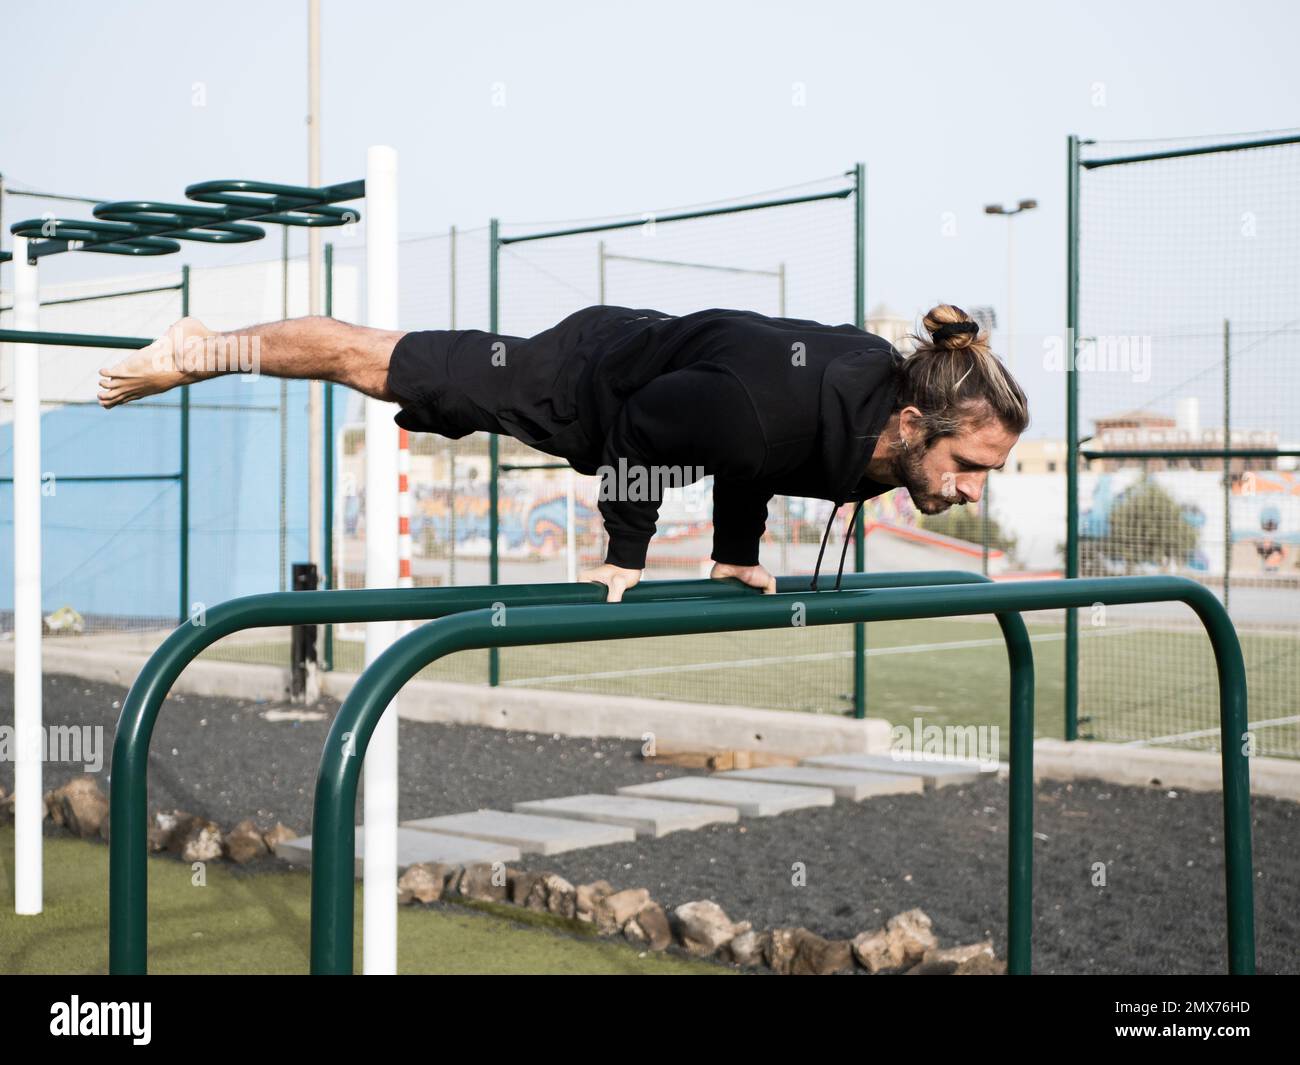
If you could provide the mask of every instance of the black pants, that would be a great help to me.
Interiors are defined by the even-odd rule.
[[[477,430],[509,435],[541,451],[570,460],[581,472],[600,463],[594,421],[583,417],[581,397],[586,374],[603,354],[619,347],[644,329],[646,322],[672,317],[657,311],[600,305],[576,311],[554,326],[529,338],[471,330],[432,330],[407,333],[398,342],[390,358],[387,386],[402,408],[395,421],[404,428],[459,438]]]

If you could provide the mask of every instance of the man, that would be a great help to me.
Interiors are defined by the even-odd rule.
[[[580,575],[606,585],[611,603],[640,580],[664,487],[714,476],[714,578],[732,577],[772,593],[776,582],[757,558],[770,498],[778,494],[857,502],[905,486],[918,509],[929,514],[980,499],[989,470],[999,469],[1028,422],[1027,400],[973,321],[959,308],[944,303],[928,312],[914,351],[905,358],[885,340],[857,328],[713,308],[682,316],[612,306],[587,307],[530,339],[471,330],[403,332],[372,329],[314,316],[218,334],[191,318],[177,322],[160,341],[101,373],[99,401],[106,408],[241,368],[230,349],[253,344],[257,373],[337,382],[403,408],[395,418],[404,428],[458,438],[477,430],[505,433],[602,479],[600,508],[610,542],[605,563]]]

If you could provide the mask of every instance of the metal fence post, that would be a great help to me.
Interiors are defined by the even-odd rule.
[[[866,219],[865,202],[866,182],[865,163],[858,162],[854,168],[855,279],[854,284],[855,326],[866,329]],[[866,629],[863,623],[853,625],[853,717],[864,720],[866,714],[867,692],[866,649]],[[864,508],[858,510],[853,531],[854,541],[854,565],[857,572],[864,572],[866,567],[865,517]]]
[[[180,388],[180,400],[179,541],[179,570],[178,589],[179,599],[178,622],[183,623],[190,611],[189,594],[189,524],[190,448],[190,387],[187,383]],[[190,268],[188,264],[182,266],[181,297],[181,317],[188,317],[190,313]]]
[[[499,584],[499,443],[497,434],[493,433],[489,437],[489,585]],[[493,217],[490,221],[489,235],[490,243],[490,316],[489,332],[494,334],[500,331],[499,306],[499,220]],[[500,659],[498,647],[491,647],[489,651],[489,686],[498,686],[500,678]]]
[[[1066,333],[1064,346],[1066,394],[1066,493],[1067,497],[1065,569],[1065,578],[1077,578],[1079,574],[1079,471],[1078,380],[1075,368],[1078,341],[1079,309],[1079,261],[1078,257],[1080,180],[1079,167],[1080,137],[1070,134],[1067,143],[1067,272]],[[1078,739],[1079,656],[1078,616],[1076,609],[1070,608],[1065,612],[1064,681],[1064,737],[1071,742]]]

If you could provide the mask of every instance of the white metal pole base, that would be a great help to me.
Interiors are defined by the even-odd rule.
[[[38,915],[43,909],[42,686],[41,637],[41,475],[39,347],[30,343],[13,346],[14,655],[15,825],[15,913],[22,915]],[[13,244],[14,292],[14,328],[33,330],[39,329],[39,283],[37,267],[27,263],[27,238],[15,236]]]
[[[387,709],[370,739],[365,756],[363,807],[364,839],[363,878],[363,971],[366,975],[397,973],[397,876],[398,720],[396,699]],[[393,419],[397,406],[367,397],[365,404],[366,548],[365,587],[397,587],[398,575],[398,428]],[[391,147],[373,146],[368,150],[366,188],[367,324],[374,328],[398,329],[398,256],[397,155]],[[367,666],[396,639],[396,622],[371,622],[366,625],[365,658]]]

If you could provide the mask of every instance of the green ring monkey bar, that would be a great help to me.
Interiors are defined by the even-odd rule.
[[[178,676],[204,649],[229,634],[257,627],[401,620],[425,620],[502,604],[508,609],[520,606],[594,604],[604,602],[605,588],[591,583],[270,593],[229,600],[208,610],[202,624],[184,623],[174,630],[150,657],[130,689],[119,717],[110,767],[112,779],[110,818],[110,973],[143,974],[147,966],[147,773],[149,742],[162,704]],[[626,593],[627,603],[708,599],[711,603],[759,596],[757,591],[733,580],[643,581]],[[843,583],[850,588],[884,588],[916,584],[931,586],[986,581],[981,575],[960,571],[925,571],[875,575],[846,574]],[[779,592],[808,591],[809,577],[778,577]],[[1023,628],[1018,616],[1012,624]]]
[[[1224,608],[1207,588],[1178,577],[1127,577],[809,593],[742,598],[572,606],[507,607],[504,622],[492,608],[473,611],[431,622],[394,643],[366,669],[334,719],[324,750],[315,795],[312,858],[311,968],[314,975],[353,973],[355,816],[359,777],[369,739],[389,703],[417,672],[443,655],[465,649],[774,628],[791,626],[793,608],[802,606],[801,624],[822,625],[997,613],[1011,654],[1010,828],[1008,880],[1008,973],[1030,973],[1032,858],[1033,667],[1031,646],[1019,611],[1181,600],[1196,612],[1212,642],[1219,676],[1221,725],[1229,972],[1237,975],[1255,972],[1248,763],[1240,741],[1247,727],[1245,670],[1237,635]]]
[[[29,219],[11,225],[12,234],[28,238],[28,261],[35,264],[40,257],[70,250],[127,255],[158,255],[179,252],[181,240],[208,243],[246,243],[264,238],[265,230],[248,222],[310,227],[339,226],[360,220],[356,209],[337,207],[336,203],[365,197],[365,182],[361,180],[316,188],[243,180],[215,180],[188,185],[185,195],[199,203],[177,204],[148,201],[118,201],[98,204],[92,209],[93,219]]]

